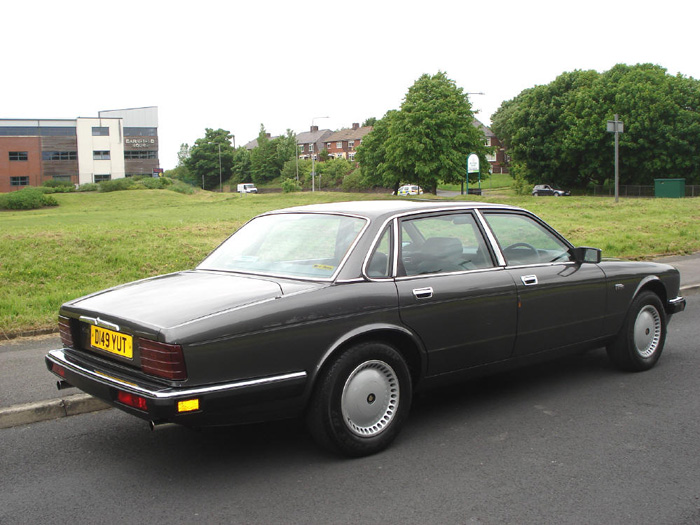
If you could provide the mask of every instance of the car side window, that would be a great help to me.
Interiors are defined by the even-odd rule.
[[[561,240],[551,231],[530,216],[510,213],[484,213],[485,218],[496,238],[508,265],[524,265],[568,261],[572,261],[572,255],[569,250],[569,246]]]
[[[483,237],[473,215],[469,213],[454,213],[442,215],[422,217],[414,219],[406,219],[401,221],[400,260],[403,270],[407,276],[474,270],[493,267],[494,264]]]
[[[386,278],[391,276],[391,249],[392,229],[390,225],[385,228],[381,236],[379,243],[377,244],[371,257],[367,265],[367,275],[371,278]]]

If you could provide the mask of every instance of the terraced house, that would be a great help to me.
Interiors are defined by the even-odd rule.
[[[48,180],[62,180],[77,184],[105,181],[137,175],[151,175],[159,169],[158,142],[158,107],[138,108],[100,111],[96,117],[69,119],[0,119],[0,193],[17,190],[27,186],[39,186]]]

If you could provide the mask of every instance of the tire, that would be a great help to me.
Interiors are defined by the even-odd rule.
[[[608,356],[615,366],[625,371],[644,371],[652,368],[659,359],[664,347],[667,331],[667,318],[661,300],[655,293],[648,291],[643,291],[633,300],[620,332],[614,341],[607,348]]]
[[[319,377],[307,414],[307,426],[314,439],[323,447],[350,457],[359,457],[374,454],[386,448],[397,436],[409,412],[412,398],[412,381],[407,365],[399,353],[390,345],[379,342],[365,342],[352,347],[337,357]]]

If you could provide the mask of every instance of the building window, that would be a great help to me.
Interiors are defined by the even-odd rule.
[[[28,161],[28,152],[26,151],[10,151],[9,154],[9,160],[12,161]]]
[[[93,151],[93,159],[96,160],[110,160],[110,151],[99,151],[95,150],[97,151]]]
[[[354,161],[355,159],[355,152],[350,152],[348,158],[350,159],[348,160]]]
[[[326,143],[326,148],[329,149],[331,148],[332,143],[328,142],[330,143]]]
[[[341,149],[343,148],[343,144],[342,141],[338,141],[337,143],[336,141],[336,147],[337,149]]]
[[[125,160],[151,159],[157,159],[157,151],[125,151],[124,156]]]
[[[134,136],[150,136],[154,137],[157,136],[157,128],[146,128],[128,127],[124,127],[124,135],[133,137]]]
[[[77,160],[77,151],[43,151],[42,154],[42,160],[47,161],[62,161]]]
[[[28,186],[29,184],[29,177],[27,176],[18,176],[14,177],[10,177],[10,185],[13,186]]]
[[[309,143],[309,152],[313,153],[315,150],[315,144],[311,143],[310,145]]]
[[[111,180],[111,176],[110,174],[106,174],[102,175],[95,174],[94,177],[94,182],[97,183],[105,181],[109,181]]]
[[[353,149],[354,147],[354,140],[350,141],[348,141],[348,147],[349,149]]]
[[[72,177],[69,175],[55,175],[51,178],[56,181],[70,182],[72,181]]]
[[[95,136],[109,136],[109,128],[107,127],[92,127],[92,135]]]

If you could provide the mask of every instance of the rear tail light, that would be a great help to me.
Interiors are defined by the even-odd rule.
[[[66,347],[74,347],[74,342],[72,332],[71,323],[69,318],[63,316],[59,316],[58,321],[59,331],[62,343]]]
[[[143,371],[148,374],[172,380],[183,380],[187,379],[187,373],[181,345],[173,345],[141,338],[140,337],[139,342],[141,365]]]
[[[121,403],[143,411],[147,411],[147,404],[146,399],[140,396],[126,392],[122,391],[117,391],[117,401]]]

